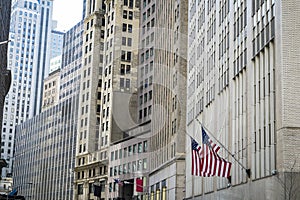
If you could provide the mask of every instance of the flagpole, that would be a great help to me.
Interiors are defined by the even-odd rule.
[[[231,153],[218,139],[214,137],[215,136],[211,133],[209,131],[199,120],[197,117],[196,119],[201,126],[207,130],[214,139],[215,140],[223,147],[221,148],[224,148],[235,161],[245,170],[248,177],[249,178],[250,178],[251,172],[250,168],[247,169],[247,168],[243,166],[243,164],[238,161],[234,156],[235,155]]]

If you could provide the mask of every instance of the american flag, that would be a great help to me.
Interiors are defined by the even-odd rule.
[[[212,142],[209,137],[206,133],[204,129],[202,127],[202,137],[203,143],[202,147],[192,138],[191,137],[192,143],[192,175],[198,176],[211,177],[209,176],[230,177],[231,163],[222,158],[218,155],[218,151],[220,150],[220,147]]]
[[[118,179],[114,179],[114,182],[118,184],[119,186],[123,186],[123,183],[120,179],[116,178]]]

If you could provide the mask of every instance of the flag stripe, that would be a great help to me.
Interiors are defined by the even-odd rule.
[[[202,176],[206,177],[213,176],[228,177],[230,176],[231,166],[232,164],[219,156],[217,152],[221,149],[220,148],[217,144],[213,143],[208,136],[203,128],[202,129],[202,133],[203,143],[201,147],[191,136],[192,146],[192,175],[198,176]]]

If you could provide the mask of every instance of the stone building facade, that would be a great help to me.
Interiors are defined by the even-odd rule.
[[[213,136],[230,151],[234,158],[222,147],[220,153],[223,157],[232,162],[231,179],[231,186],[226,178],[204,178],[191,176],[191,143],[188,136],[186,143],[186,199],[298,199],[299,175],[300,165],[298,157],[299,151],[299,125],[295,122],[300,119],[298,103],[293,102],[300,91],[298,86],[300,74],[299,67],[300,59],[295,55],[299,54],[299,33],[299,24],[296,19],[300,14],[298,1],[284,1],[199,1],[189,0],[189,7],[188,79],[187,96],[187,132],[200,143],[202,143],[200,122],[207,130],[213,141]],[[251,177],[247,176],[245,169],[251,169]]]
[[[187,21],[188,1],[171,1],[155,1],[155,11],[154,34],[154,51],[153,84],[153,98],[152,103],[153,109],[151,123],[151,135],[149,141],[150,156],[149,161],[149,193],[151,198],[172,199],[180,199],[184,198],[185,160],[186,114],[186,82],[187,60]],[[147,6],[148,1],[143,1],[143,6]]]
[[[108,162],[108,152],[110,143],[121,139],[125,136],[124,131],[136,125],[135,121],[136,117],[137,76],[138,54],[139,18],[139,1],[134,0],[122,1],[106,0],[108,1],[96,0],[90,0],[86,2],[84,26],[83,56],[82,79],[80,89],[80,95],[77,139],[75,177],[75,194],[74,199],[96,199],[93,192],[93,184],[107,184]],[[108,192],[107,187],[101,192],[101,198],[105,198]]]

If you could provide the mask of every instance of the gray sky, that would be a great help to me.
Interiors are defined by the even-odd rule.
[[[58,25],[57,30],[63,31],[67,31],[68,30],[82,19],[82,0],[54,0],[53,17],[53,19],[58,21]]]

